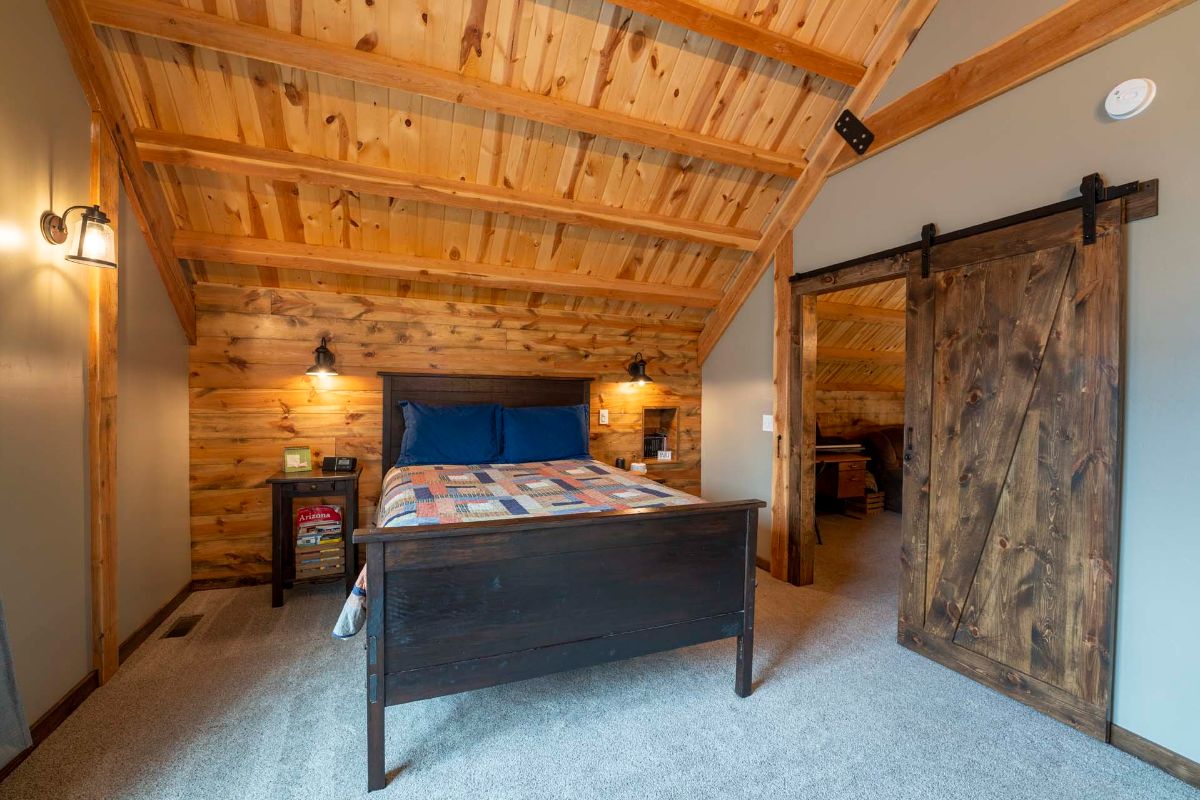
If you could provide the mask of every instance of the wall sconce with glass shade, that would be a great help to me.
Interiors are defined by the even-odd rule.
[[[320,344],[314,351],[315,360],[313,365],[304,373],[309,376],[327,377],[336,376],[339,374],[335,367],[335,358],[332,352],[328,349],[326,337],[322,337]]]
[[[641,353],[636,353],[632,362],[628,365],[627,369],[630,376],[628,382],[641,386],[654,381],[646,373],[646,362]]]
[[[67,261],[104,268],[117,268],[117,260],[115,234],[109,218],[98,205],[85,206],[72,206],[60,215],[48,210],[41,216],[41,233],[49,243],[56,245],[68,243],[68,251],[65,257]],[[78,224],[70,225],[67,218],[75,211],[80,211]]]

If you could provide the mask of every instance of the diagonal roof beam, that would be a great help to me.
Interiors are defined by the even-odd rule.
[[[835,159],[845,144],[838,133],[831,126],[812,153],[809,167],[783,198],[774,216],[767,226],[760,247],[738,271],[724,293],[720,304],[710,316],[700,339],[699,360],[703,363],[770,264],[779,242],[792,231],[823,185]],[[938,0],[911,0],[894,12],[888,23],[876,37],[864,80],[854,89],[845,107],[860,117],[874,100],[936,5]]]
[[[48,6],[58,28],[74,69],[90,105],[100,118],[115,144],[122,166],[122,179],[133,210],[171,302],[189,342],[196,342],[196,312],[190,283],[172,247],[173,224],[164,200],[139,162],[129,122],[123,109],[119,94],[104,63],[102,47],[89,23],[83,0],[48,0]]]
[[[600,277],[572,272],[519,268],[458,260],[245,237],[228,236],[191,231],[177,231],[174,241],[175,250],[182,258],[283,269],[314,270],[330,273],[434,282],[474,287],[616,299],[681,307],[714,308],[720,300],[721,294],[714,290]]]
[[[1189,4],[1193,0],[1074,0],[1055,10],[885,106],[864,121],[876,136],[869,152],[860,157],[847,147],[838,157],[831,172],[835,173],[886,150],[1074,59],[1117,39],[1166,14]]]
[[[345,190],[597,228],[749,251],[755,250],[761,235],[756,231],[684,219],[494,186],[402,171],[218,139],[139,128],[135,133],[139,156],[146,162],[183,166],[272,180],[327,186]]]
[[[514,116],[762,172],[797,177],[806,169],[805,157],[787,155],[511,87],[401,59],[250,24],[156,0],[74,0],[85,3],[92,23],[355,81],[405,91],[510,116]]]
[[[852,60],[748,22],[742,18],[691,0],[612,0],[617,5],[687,29],[708,37],[809,71],[851,86],[855,86],[863,79],[866,67]]]

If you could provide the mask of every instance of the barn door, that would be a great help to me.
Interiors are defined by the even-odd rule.
[[[1099,206],[1097,242],[1084,246],[1080,211],[1072,211],[933,247],[930,277],[922,277],[919,257],[908,277],[906,441],[904,516],[899,639],[906,646],[1103,740],[1108,736],[1114,630],[1119,461],[1123,249],[1120,200]]]

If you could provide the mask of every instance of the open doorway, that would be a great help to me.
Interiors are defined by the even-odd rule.
[[[847,587],[872,572],[870,558],[885,558],[891,567],[900,532],[903,482],[906,278],[895,278],[815,295],[816,330],[814,436],[815,530],[817,534],[816,563],[835,568]],[[836,557],[826,543],[837,547]]]

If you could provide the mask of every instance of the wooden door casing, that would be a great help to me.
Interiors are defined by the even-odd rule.
[[[1097,243],[1083,246],[1080,212],[1067,212],[934,248],[931,277],[923,278],[918,263],[909,272],[904,523],[899,628],[901,643],[1101,739],[1107,739],[1110,718],[1119,484],[1123,251],[1120,200],[1100,206]]]

